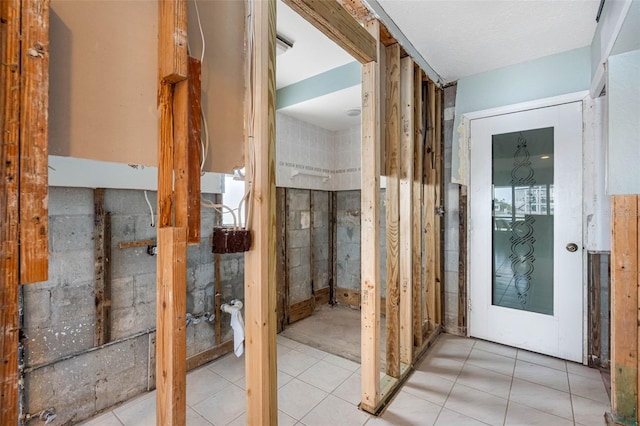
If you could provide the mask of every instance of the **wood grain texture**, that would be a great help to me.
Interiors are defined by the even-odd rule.
[[[386,60],[386,66],[385,79],[386,83],[385,112],[386,116],[385,127],[385,162],[386,188],[385,192],[386,238],[386,365],[386,374],[397,379],[400,375],[400,278],[399,271],[400,255],[399,251],[400,241],[400,212],[399,184],[401,124],[400,73],[400,47],[397,43],[385,48]]]
[[[602,297],[601,279],[602,253],[588,253],[588,257],[587,274],[589,278],[588,283],[588,317],[587,321],[588,327],[588,363],[591,368],[601,368],[601,323],[600,319],[601,315],[601,295]]]
[[[637,422],[638,394],[638,290],[638,260],[639,252],[638,233],[639,197],[635,195],[617,195],[612,197],[612,231],[611,276],[611,380],[612,411],[615,419],[627,423]]]
[[[96,314],[94,342],[94,346],[100,346],[110,341],[111,337],[111,323],[110,319],[111,307],[111,270],[110,266],[111,250],[111,218],[110,213],[105,211],[104,206],[104,188],[96,188],[94,192],[94,250],[95,272],[95,298]]]
[[[315,0],[282,0],[286,4],[338,45],[350,54],[361,63],[365,64],[377,60],[377,40],[356,21],[337,1]]]
[[[356,308],[360,308],[361,300],[360,296],[360,292],[356,290],[347,289],[343,288],[336,288],[335,292],[336,294],[336,303],[347,305]]]
[[[20,1],[0,1],[0,165],[0,241],[0,424],[12,425],[17,424],[19,414],[18,401],[18,350],[19,328],[18,303],[19,267],[19,212],[18,208],[19,188],[19,153],[20,53]]]
[[[216,343],[215,347],[199,353],[191,357],[187,358],[186,363],[186,367],[187,371],[189,371],[204,365],[221,357],[229,353],[233,352],[233,340],[230,340],[223,343]]]
[[[189,105],[188,114],[189,125],[188,130],[188,145],[187,150],[188,154],[187,223],[187,238],[188,244],[195,245],[199,244],[201,239],[201,164],[202,160],[201,139],[201,64],[198,59],[189,57],[188,62]]]
[[[31,0],[22,2],[22,25],[20,118],[20,283],[25,284],[46,281],[48,277],[48,125],[49,77],[49,0]]]
[[[414,345],[419,349],[422,345],[422,301],[423,297],[422,290],[422,229],[423,187],[422,180],[423,158],[423,134],[422,123],[423,119],[422,98],[422,83],[421,70],[416,64],[414,67],[414,98],[413,102],[414,112],[414,132],[413,185],[412,234],[413,270],[412,274],[413,284],[412,306],[413,326],[413,337]]]
[[[428,88],[426,113],[427,115],[427,134],[424,159],[424,165],[423,172],[425,177],[424,194],[425,207],[424,212],[425,264],[425,312],[429,327],[433,327],[436,322],[436,268],[438,267],[436,256],[436,244],[439,236],[436,232],[436,224],[435,211],[436,205],[435,182],[435,145],[436,141],[435,136],[435,108],[436,104],[435,97],[436,92],[434,83],[429,81],[427,87]]]
[[[361,343],[361,408],[367,411],[375,410],[380,402],[380,298],[381,294],[380,277],[380,230],[379,221],[380,190],[380,65],[375,62],[369,62],[362,67],[362,108],[361,193]],[[380,28],[379,21],[373,20],[366,24],[367,30],[375,37],[378,56],[380,52],[378,40]]]
[[[245,254],[245,352],[245,360],[247,408],[246,424],[277,424],[278,406],[277,402],[276,325],[276,211],[275,162],[275,71],[276,5],[275,0],[253,2],[254,27],[252,31],[255,36],[254,50],[252,56],[254,77],[251,91],[254,122],[250,124],[250,135],[246,144],[253,144],[253,149],[246,145],[245,152],[254,152],[255,174],[249,173],[248,179],[253,182],[250,204],[253,212],[252,222],[248,224],[253,240],[252,249]]]
[[[276,187],[276,230],[277,234],[276,251],[276,268],[277,314],[277,333],[283,331],[287,322],[287,310],[288,306],[287,299],[287,291],[288,275],[286,249],[286,221],[286,188],[282,187]]]
[[[313,297],[297,303],[292,304],[288,309],[289,317],[289,324],[292,324],[311,315],[314,309],[315,301],[314,297]]]
[[[414,82],[414,63],[411,57],[401,58],[400,71],[400,94],[401,116],[399,193],[400,203],[403,207],[400,211],[400,239],[399,252],[400,256],[399,267],[400,289],[400,362],[408,365],[412,364],[413,348],[413,275],[413,215],[414,141],[414,110],[413,106],[414,98],[413,86]]]
[[[158,43],[159,75],[160,81],[164,82],[175,83],[186,79],[188,75],[187,46],[188,46],[187,31],[187,0],[158,0],[158,16],[159,20],[158,35]]]
[[[215,252],[214,257],[215,280],[214,284],[215,288],[214,311],[215,316],[214,320],[215,336],[216,345],[220,345],[222,343],[221,320],[221,296],[222,292],[221,279],[220,254]]]
[[[442,99],[443,91],[437,87],[435,94],[436,98],[434,128],[434,146],[435,150],[434,159],[434,169],[435,176],[434,180],[435,200],[435,205],[442,213],[444,210],[444,204],[442,199],[443,187],[443,157],[442,153],[443,149],[442,136]],[[443,214],[435,214],[434,232],[435,242],[435,282],[436,298],[435,323],[442,326],[444,299],[444,253]]]
[[[161,82],[159,85],[159,136],[158,159],[157,226],[159,228],[172,226],[173,222],[173,173],[174,161],[173,157],[174,153],[173,144],[173,92],[174,88],[171,83]]]
[[[157,389],[156,404],[157,425],[184,426],[186,421],[186,264],[187,260],[186,241],[186,228],[165,227],[157,229],[158,241],[157,280],[157,324],[156,347],[156,385]]]

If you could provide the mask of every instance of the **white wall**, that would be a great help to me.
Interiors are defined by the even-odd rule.
[[[283,187],[331,191],[360,189],[361,133],[360,126],[338,131],[327,130],[278,112],[276,122],[276,186]],[[292,173],[301,172],[298,176],[292,177]],[[322,177],[331,176],[327,180]]]

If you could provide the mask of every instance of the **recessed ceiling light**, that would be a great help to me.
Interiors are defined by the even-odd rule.
[[[543,155],[539,158],[544,159],[548,159],[551,157],[548,155]]]
[[[347,109],[346,114],[350,117],[356,117],[360,115],[361,113],[361,109],[359,108],[353,108],[348,110]]]

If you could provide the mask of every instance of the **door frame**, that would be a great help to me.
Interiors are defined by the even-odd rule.
[[[459,133],[460,133],[458,154],[462,157],[459,164],[467,166],[463,172],[465,176],[460,176],[468,187],[470,180],[470,162],[471,148],[470,141],[471,137],[470,130],[472,120],[480,119],[549,107],[575,102],[584,101],[589,95],[589,90],[545,98],[461,114]],[[467,199],[467,206],[465,214],[466,225],[464,229],[465,234],[466,250],[458,254],[464,257],[464,275],[459,278],[464,280],[465,295],[464,300],[464,310],[467,323],[465,327],[466,336],[470,336],[470,327],[468,322],[471,321],[469,306],[470,290],[470,267],[471,263],[470,244],[470,230],[471,212],[469,206],[469,199]],[[586,275],[584,269],[586,262],[587,251],[583,249],[582,290],[583,317],[582,356],[582,363],[586,363],[588,348],[587,340],[588,338],[587,317],[586,313],[588,308]],[[584,129],[585,115],[584,104],[583,106],[583,129],[582,136],[584,145],[585,133]],[[584,193],[584,178],[581,184],[581,189]],[[584,170],[584,157],[580,161]],[[583,200],[582,213],[584,219],[584,202]],[[583,220],[583,234],[585,225]],[[469,191],[467,191],[468,197],[470,197]]]

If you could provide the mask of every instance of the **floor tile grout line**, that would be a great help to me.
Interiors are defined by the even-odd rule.
[[[472,345],[470,345],[469,351],[464,361],[461,368],[458,372],[448,393],[442,404],[439,412],[434,423],[435,424],[439,418],[451,394],[457,383],[460,374],[466,364],[475,345],[476,341],[474,340]],[[456,410],[451,410],[454,411]],[[458,413],[461,414],[463,413]],[[479,419],[474,419],[477,420]]]
[[[507,418],[511,401],[511,394],[513,386],[515,376],[515,372],[517,364],[518,358],[517,356],[520,350],[521,349],[516,349],[516,355],[511,376],[511,381],[508,394],[507,397],[507,403],[505,409],[503,424],[504,425],[506,425]]]
[[[571,390],[571,385],[570,376],[567,367],[567,371],[566,373],[567,377],[567,381],[569,392],[570,401],[572,414],[572,418],[574,425],[576,424],[575,413],[575,411],[573,405],[573,394]],[[566,362],[565,365],[566,367]]]

